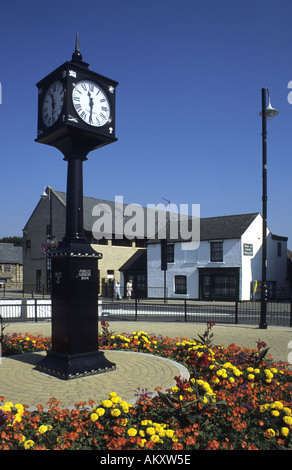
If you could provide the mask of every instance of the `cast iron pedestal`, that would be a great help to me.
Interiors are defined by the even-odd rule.
[[[82,164],[85,159],[84,155],[71,155],[68,159],[67,197],[66,202],[66,235],[56,250],[50,253],[52,264],[52,348],[43,360],[36,364],[36,369],[59,378],[67,379],[114,370],[116,365],[106,359],[103,353],[98,350],[98,260],[103,256],[96,252],[86,240],[83,232],[83,203]]]
[[[115,365],[106,359],[103,353],[98,350],[98,298],[97,294],[98,284],[98,261],[99,255],[85,242],[63,242],[59,248],[51,254],[52,264],[52,349],[47,353],[46,357],[36,365],[36,369],[62,379],[71,379],[81,376],[95,374],[116,369]]]

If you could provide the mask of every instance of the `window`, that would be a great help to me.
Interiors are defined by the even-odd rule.
[[[180,275],[176,276],[175,277],[175,294],[186,294],[187,292],[187,280],[186,276]]]
[[[5,265],[4,268],[4,272],[11,272],[11,266],[9,265]]]
[[[222,275],[218,275],[214,276],[214,296],[217,298],[235,298],[236,292],[236,279],[233,275],[223,274]]]
[[[281,242],[278,242],[277,247],[277,256],[280,257],[282,256],[282,246]]]
[[[37,292],[41,292],[42,288],[42,274],[41,270],[36,270],[36,290]]]
[[[210,260],[214,262],[223,262],[223,242],[221,241],[219,242],[210,242]]]
[[[173,263],[174,261],[174,244],[172,243],[167,243],[167,262],[169,263]]]

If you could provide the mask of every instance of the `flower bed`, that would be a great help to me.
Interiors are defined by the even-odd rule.
[[[255,350],[239,347],[234,344],[226,347],[212,345],[212,324],[208,324],[205,334],[197,340],[176,339],[152,336],[142,331],[128,335],[111,333],[108,324],[103,322],[99,342],[100,348],[146,352],[175,360],[189,368],[191,378],[188,382],[176,376],[176,386],[164,393],[160,392],[154,397],[145,390],[137,391],[137,402],[132,407],[114,392],[99,403],[94,402],[77,404],[73,410],[63,409],[60,402],[52,398],[48,404],[49,410],[45,412],[39,404],[38,411],[27,411],[25,404],[14,404],[1,397],[0,416],[0,449],[31,450],[85,449],[108,450],[212,450],[223,449],[236,450],[240,449],[279,450],[292,447],[292,373],[289,363],[274,363],[265,344],[259,341]],[[50,338],[14,334],[3,336],[2,349],[4,355],[48,349],[50,345]]]

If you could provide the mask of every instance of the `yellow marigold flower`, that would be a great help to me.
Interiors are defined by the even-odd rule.
[[[116,417],[118,417],[121,413],[121,411],[117,408],[112,410],[111,411],[111,416]]]
[[[137,429],[133,428],[129,428],[131,429],[128,429],[127,434],[131,437],[132,437],[136,436],[137,432]]]
[[[141,439],[140,446],[140,447],[144,447],[145,443],[146,443],[146,439]]]
[[[103,408],[97,408],[95,411],[98,416],[100,417],[104,415],[105,413],[105,409]]]
[[[272,410],[271,413],[271,415],[275,417],[279,416],[279,411],[277,410]]]
[[[114,405],[113,404],[111,400],[104,400],[101,402],[102,406],[104,406],[106,408],[110,408]]]
[[[284,407],[283,409],[284,413],[288,416],[291,416],[292,415],[292,411],[287,407]]]
[[[121,402],[121,398],[117,396],[111,398],[112,403],[117,404]]]
[[[247,378],[249,379],[247,380],[254,380],[255,377],[254,374],[249,374]]]
[[[16,404],[15,407],[17,410],[19,414],[23,414],[24,412],[24,408],[22,404]]]
[[[144,438],[145,436],[145,432],[142,430],[139,431],[139,436]]]
[[[255,370],[254,368],[254,373],[257,374],[259,374],[260,373],[260,369],[256,368]]]
[[[1,410],[9,412],[11,411],[11,408],[9,404],[11,402],[7,402],[2,406],[0,408]],[[13,407],[13,404],[12,405]]]
[[[13,421],[13,423],[17,422],[21,422],[22,418],[22,415],[18,413],[14,416]]]
[[[180,389],[176,386],[175,386],[170,389],[174,392],[176,392]]]
[[[32,440],[28,440],[24,442],[24,447],[25,449],[29,449],[35,445],[34,441]]]
[[[279,371],[275,368],[271,368],[271,372],[273,373],[277,373]]]
[[[245,370],[247,370],[247,372],[253,372],[254,369],[251,367],[249,367]]]
[[[147,427],[146,429],[146,433],[151,436],[155,434],[155,428],[153,427]]]
[[[108,395],[112,398],[117,396],[116,392],[111,392],[111,393]]]
[[[40,434],[44,434],[47,430],[47,426],[43,425],[41,425],[38,429],[38,431]]]
[[[284,423],[288,425],[292,425],[292,417],[290,416],[284,416],[283,419]]]
[[[268,433],[270,437],[274,437],[276,435],[275,431],[271,428],[270,427],[267,431],[267,433]]]
[[[150,439],[151,441],[156,443],[158,442],[162,442],[159,436],[160,435],[153,434],[155,435],[151,435]]]
[[[289,432],[289,428],[286,427],[282,427],[281,430],[281,434],[286,437],[286,435],[287,437],[290,431]]]
[[[99,417],[97,413],[92,413],[90,416],[91,421],[95,422],[96,421],[97,421]]]
[[[273,404],[275,409],[276,408],[278,410],[282,410],[284,407],[284,405],[279,401],[275,401]]]
[[[230,377],[229,380],[230,383],[234,383],[235,381],[236,380],[232,377]]]
[[[166,431],[166,435],[165,433],[166,437],[171,438],[174,436],[174,431],[170,429],[169,429],[167,430]]]

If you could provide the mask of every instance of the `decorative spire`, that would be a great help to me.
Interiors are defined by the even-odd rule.
[[[75,51],[72,56],[73,61],[74,60],[78,60],[82,61],[82,54],[80,53],[79,44],[79,34],[77,31],[76,38],[75,47]]]

